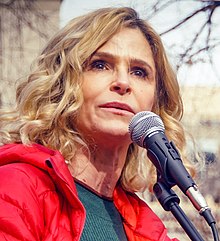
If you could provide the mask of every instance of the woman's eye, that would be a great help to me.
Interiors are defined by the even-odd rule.
[[[107,63],[105,61],[99,60],[98,61],[94,61],[90,64],[91,68],[91,69],[98,70],[106,70],[107,68]]]
[[[132,70],[131,73],[131,74],[136,76],[137,77],[145,79],[147,76],[147,71],[144,69],[140,68],[136,68]]]

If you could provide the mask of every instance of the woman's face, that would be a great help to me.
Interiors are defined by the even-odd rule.
[[[155,77],[156,73],[154,61],[150,46],[141,31],[137,29],[124,28],[116,34],[105,44],[95,52],[84,69],[82,90],[84,97],[84,102],[78,116],[77,123],[78,130],[85,136],[93,138],[94,140],[109,143],[109,140],[130,143],[128,128],[129,122],[136,113],[146,110],[151,111],[154,102],[156,83]]]

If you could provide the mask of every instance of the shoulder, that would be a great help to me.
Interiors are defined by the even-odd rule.
[[[56,189],[54,184],[46,172],[36,167],[29,164],[23,163],[11,163],[0,167],[0,175],[1,179],[0,186],[0,200],[3,204],[3,206],[12,207],[16,208],[16,210],[20,210],[19,212],[26,216],[31,212],[34,215],[40,216],[46,200],[51,198],[51,196],[57,196]]]
[[[12,164],[7,164],[0,167],[0,176],[1,180],[0,185],[0,235],[2,231],[7,236],[6,230],[11,230],[10,234],[18,239],[15,240],[22,240],[24,236],[29,240],[40,240],[40,236],[43,235],[45,223],[45,205],[51,205],[53,200],[58,206],[59,201],[54,184],[46,172],[30,164],[22,163],[10,163]]]
[[[24,191],[24,189],[32,189],[39,195],[47,190],[55,190],[54,184],[47,173],[41,169],[30,164],[24,163],[15,163],[17,162],[5,165],[4,165],[0,167],[0,171],[1,183],[0,187],[1,191],[5,188],[7,192],[11,190],[18,192]]]

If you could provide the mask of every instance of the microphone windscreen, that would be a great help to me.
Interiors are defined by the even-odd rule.
[[[133,117],[130,122],[129,127],[129,131],[131,139],[133,142],[142,147],[144,147],[144,139],[148,136],[157,131],[163,132],[163,134],[165,130],[164,125],[160,117],[154,113],[149,111],[142,111],[133,116]]]

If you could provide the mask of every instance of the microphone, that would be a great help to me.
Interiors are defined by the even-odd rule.
[[[159,176],[165,180],[167,184],[170,188],[176,185],[180,188],[183,193],[188,197],[194,206],[199,212],[201,214],[207,210],[210,209],[201,193],[200,193],[196,184],[184,166],[178,151],[173,142],[169,142],[165,134],[165,130],[164,125],[160,117],[154,113],[149,111],[144,111],[136,114],[131,120],[129,127],[130,136],[132,141],[141,147],[147,149],[147,154],[149,158],[156,168]],[[208,222],[213,222],[213,220],[209,220]]]

